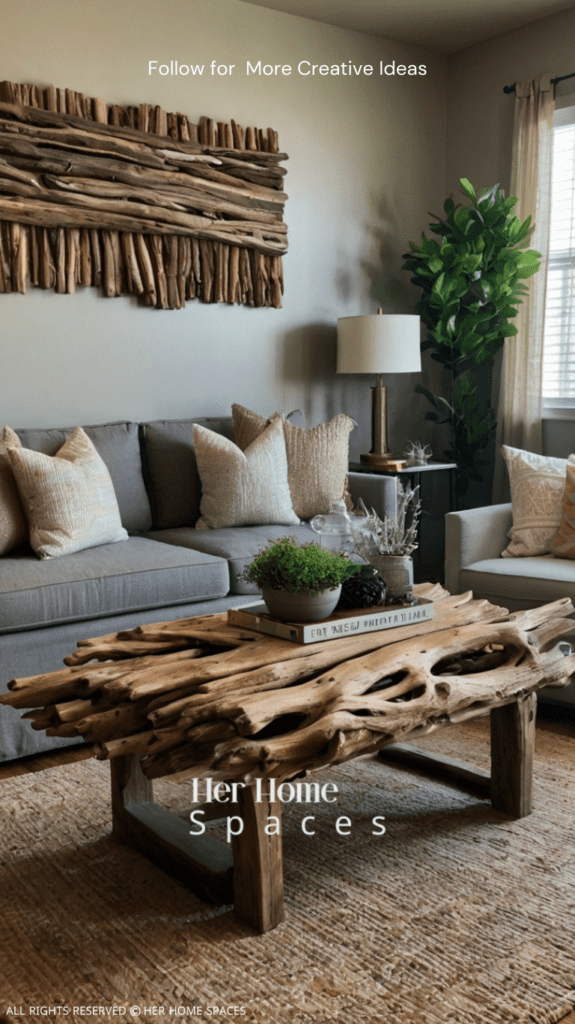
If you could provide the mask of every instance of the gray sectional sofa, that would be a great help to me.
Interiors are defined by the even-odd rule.
[[[80,639],[97,636],[151,622],[222,611],[253,599],[254,590],[239,579],[239,575],[261,546],[287,533],[309,540],[316,536],[308,524],[292,527],[270,525],[195,531],[202,491],[193,452],[193,426],[196,422],[233,439],[232,418],[201,418],[142,423],[120,422],[84,428],[108,467],[115,488],[123,524],[130,537],[125,541],[95,547],[58,558],[39,560],[29,548],[12,551],[0,558],[0,692],[6,692],[8,680],[58,669]],[[34,732],[14,709],[0,706],[0,762],[75,742],[47,737],[43,732]],[[393,478],[351,473],[348,481],[353,498],[360,496],[381,514],[395,509],[396,483]],[[54,456],[73,428],[17,430],[23,446]]]
[[[512,611],[534,607],[569,596],[575,605],[575,561],[550,555],[502,558],[501,553],[509,543],[508,532],[513,525],[512,504],[503,504],[450,513],[446,517],[446,541],[445,586],[452,594],[472,590],[476,598],[485,598]],[[575,676],[565,688],[547,688],[540,692],[545,701],[575,706]],[[569,636],[570,642],[575,643],[575,624],[574,634]]]

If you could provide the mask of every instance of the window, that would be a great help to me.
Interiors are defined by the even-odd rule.
[[[575,408],[575,105],[554,111],[554,128],[550,234],[544,333],[543,394],[544,406],[559,409]]]

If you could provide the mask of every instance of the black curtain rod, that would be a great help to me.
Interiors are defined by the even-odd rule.
[[[568,75],[557,77],[551,79],[551,84],[555,85],[559,82],[565,80],[575,77],[575,72]],[[515,84],[503,87],[503,92],[506,94],[511,94],[515,92],[516,88]]]

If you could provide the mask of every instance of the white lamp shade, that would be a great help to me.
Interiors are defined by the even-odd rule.
[[[412,373],[421,371],[420,336],[420,319],[418,315],[396,314],[377,314],[339,318],[337,324],[337,372],[349,374],[355,373],[372,374]]]

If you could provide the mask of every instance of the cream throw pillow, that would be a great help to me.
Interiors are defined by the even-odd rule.
[[[318,514],[326,514],[334,502],[343,498],[350,505],[347,489],[347,477],[349,461],[349,435],[356,424],[350,417],[340,414],[330,421],[309,429],[293,426],[287,420],[283,420],[288,466],[288,478],[294,511],[302,519],[307,520]],[[234,404],[232,410],[236,443],[243,451],[259,435],[269,421],[242,406]]]
[[[28,537],[28,528],[11,467],[9,454],[7,450],[8,446],[20,447],[21,443],[16,433],[10,427],[5,426],[0,433],[0,556],[5,554],[25,541]]]
[[[575,465],[568,462],[566,468],[566,474],[565,485],[562,497],[562,510],[563,516],[561,524],[557,533],[553,539],[551,546],[552,553],[556,556],[566,558],[575,559]]]
[[[198,424],[194,425],[194,443],[196,459],[202,487],[200,518],[196,524],[197,529],[263,524],[298,525],[299,520],[293,509],[288,485],[286,451],[281,420],[278,416],[247,448],[245,452],[228,439]]]
[[[533,556],[550,553],[553,539],[561,523],[562,515],[562,496],[565,484],[566,468],[568,463],[575,463],[575,455],[570,455],[568,460],[549,457],[509,447],[503,445],[502,453],[506,461],[509,475],[513,514],[513,525],[508,534],[511,542],[502,553],[502,557]]]
[[[92,443],[82,428],[77,427],[54,457],[30,450],[12,446],[8,448],[9,457],[29,526],[31,546],[41,559],[63,555],[87,548],[127,539],[127,531],[122,527],[117,500],[108,469]]]

